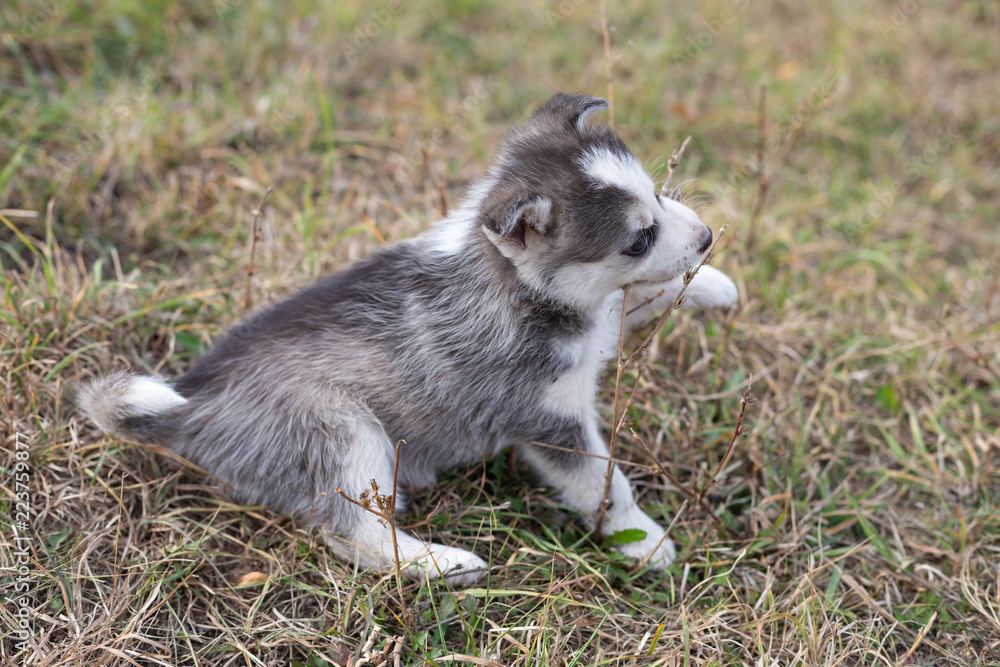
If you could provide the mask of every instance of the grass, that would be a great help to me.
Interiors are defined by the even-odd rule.
[[[699,213],[713,227],[729,226],[715,264],[738,279],[742,303],[736,313],[676,314],[651,346],[617,449],[648,510],[671,525],[679,561],[663,576],[634,572],[608,545],[583,532],[565,507],[506,456],[452,474],[399,520],[420,535],[473,549],[494,564],[490,578],[470,591],[394,582],[332,559],[314,535],[264,509],[235,506],[184,463],[143,445],[106,438],[76,412],[72,384],[118,365],[176,377],[241,315],[253,212],[268,186],[274,188],[260,223],[252,287],[255,304],[267,303],[378,248],[425,230],[487,165],[504,131],[557,89],[605,94],[603,39],[597,2],[463,2],[290,3],[13,0],[0,7],[0,255],[4,272],[0,332],[3,547],[0,551],[1,629],[28,615],[28,651],[12,629],[0,630],[5,662],[42,665],[292,665],[399,664],[562,665],[1000,665],[1000,236],[1000,115],[997,111],[1000,11],[988,2],[764,4],[721,1],[667,8],[656,2],[608,3],[616,125],[640,158],[659,166],[689,133],[693,138],[675,177],[707,194]],[[746,383],[752,378],[745,433],[723,466]],[[32,521],[16,543],[11,524],[26,503]],[[608,428],[615,374],[607,374],[601,401]],[[657,474],[640,438],[674,479]],[[629,368],[621,389],[630,393],[639,376]],[[760,140],[760,88],[767,90]]]

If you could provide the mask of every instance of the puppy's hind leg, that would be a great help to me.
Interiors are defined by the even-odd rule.
[[[314,516],[312,522],[320,524],[324,540],[333,551],[342,557],[383,572],[394,572],[397,556],[403,575],[416,580],[443,577],[450,586],[469,586],[486,573],[489,565],[474,553],[459,548],[424,542],[391,525],[389,521],[374,512],[350,503],[335,492],[336,486],[351,499],[358,500],[366,489],[371,489],[371,479],[376,481],[380,494],[391,495],[393,488],[393,470],[395,462],[395,448],[374,416],[365,410],[364,416],[352,424],[349,442],[344,443],[342,468],[337,477],[337,483],[329,489],[339,517],[332,521],[324,521],[322,516]],[[406,503],[397,493],[396,509],[401,509]],[[370,508],[378,509],[373,501]]]

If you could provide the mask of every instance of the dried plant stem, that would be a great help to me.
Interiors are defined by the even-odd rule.
[[[624,408],[619,412],[619,416],[614,427],[615,433],[619,432],[623,426],[628,415],[628,412],[634,402],[636,392],[639,384],[642,378],[646,366],[640,366],[637,371],[636,380],[633,385],[628,397],[625,402]]]
[[[447,194],[444,180],[440,180],[436,183],[438,192],[439,202],[438,201],[440,215],[443,217],[447,215],[448,209]]]
[[[691,500],[697,503],[705,513],[716,525],[719,529],[732,537],[736,536],[735,532],[727,526],[717,517],[712,509],[704,498],[699,498],[697,492],[689,489],[673,476],[669,471],[662,467],[649,447],[645,442],[634,430],[629,429],[635,439],[640,445],[653,463],[654,471],[663,476],[677,489]]]
[[[397,528],[396,519],[396,504],[398,489],[398,474],[401,446],[406,441],[400,440],[396,441],[391,495],[387,497],[383,494],[378,494],[378,486],[375,480],[371,482],[374,493],[374,509],[371,502],[360,502],[349,496],[338,485],[334,491],[349,502],[376,516],[382,522],[390,528],[393,551],[397,588],[400,598],[401,621],[408,627],[410,627],[409,612],[403,598],[401,565],[396,532]],[[361,500],[366,500],[363,494]]]
[[[124,496],[125,480],[126,474],[122,472],[118,499],[119,505],[119,515],[116,527],[114,542],[114,574],[111,580],[111,597],[114,597],[117,592],[119,582],[121,575],[119,567],[120,531],[122,520],[125,514]]]
[[[689,135],[678,149],[673,152],[667,163],[668,173],[660,191],[660,196],[667,196],[669,193],[669,188],[674,173],[679,164],[684,152],[692,137]]]
[[[380,245],[384,246],[388,243],[385,238],[378,229],[374,221],[366,213],[362,213],[362,218],[373,234]]]
[[[601,22],[603,37],[603,41],[607,95],[609,106],[609,124],[611,129],[615,129],[613,86],[612,71],[613,65],[610,50],[610,33],[606,10],[605,0],[600,0],[599,2],[601,17]]]
[[[758,142],[756,160],[756,170],[758,190],[757,196],[748,227],[748,233],[749,243],[753,243],[756,236],[756,222],[764,206],[770,182],[770,177],[766,170],[765,157],[765,150],[767,126],[766,121],[766,86],[762,83],[759,89],[758,112]]]
[[[245,293],[242,305],[244,310],[249,310],[252,305],[252,277],[255,271],[255,267],[254,263],[256,244],[260,237],[258,229],[258,225],[259,219],[263,212],[268,197],[273,190],[273,187],[268,187],[263,195],[259,204],[253,212],[253,217],[250,241],[251,241],[249,261],[246,267],[246,284]]]
[[[747,230],[748,244],[752,246],[756,238],[756,229],[757,223],[766,206],[768,196],[777,170],[783,167],[787,161],[795,141],[804,130],[807,123],[812,117],[812,113],[804,116],[801,122],[793,123],[782,142],[770,171],[766,167],[766,138],[767,134],[766,117],[766,87],[762,84],[760,90],[758,108],[758,138],[757,161],[756,167],[758,188],[756,201],[752,210]]]
[[[619,428],[618,409],[620,387],[623,368],[623,354],[625,327],[630,286],[626,285],[623,289],[623,299],[620,323],[620,330],[618,346],[618,362],[616,376],[612,418],[612,430],[609,440],[609,446],[608,463],[605,478],[605,482],[599,514],[595,527],[595,532],[600,535],[608,504],[608,499],[614,467],[614,452]]]
[[[628,310],[627,314],[630,315],[656,300],[661,296],[662,296],[665,290],[661,288],[657,293],[651,296],[646,299],[641,303],[635,306]]]
[[[993,321],[991,306],[994,298],[996,294],[1000,293],[1000,262],[1000,253],[996,253],[994,256],[992,271],[991,272],[992,276],[985,295],[984,300],[983,313],[984,311],[986,322],[986,330],[992,329]]]
[[[396,532],[397,528],[396,523],[396,509],[398,482],[398,472],[402,440],[398,440],[395,445],[393,476],[391,502],[391,512],[389,517],[394,555],[394,560],[396,572],[397,584],[402,601],[401,567]],[[401,605],[403,615],[405,619],[407,612],[405,605]]]
[[[742,425],[746,408],[751,390],[751,383],[748,381],[746,389],[740,398],[740,407],[735,427],[725,453],[711,476],[707,478],[704,485],[698,491],[697,499],[700,503],[709,489],[718,477],[724,467],[731,458],[737,438],[745,433],[746,429]]]
[[[601,454],[590,452],[583,452],[576,448],[568,447],[564,447],[536,441],[531,441],[531,445],[568,453],[571,453],[598,459],[607,460],[610,458]],[[634,462],[621,459],[610,459],[613,464],[619,465],[623,465],[641,469],[654,473],[658,470],[656,467]]]
[[[623,298],[618,349],[618,357],[612,415],[612,427],[608,445],[609,455],[604,488],[598,518],[595,524],[595,532],[601,534],[608,505],[608,500],[614,468],[614,452],[618,434],[624,423],[624,419],[638,385],[638,377],[627,403],[619,418],[619,404],[621,377],[624,369],[646,349],[673,311],[680,307],[686,298],[688,287],[701,266],[711,261],[716,248],[726,229],[725,225],[717,235],[709,251],[705,253],[698,265],[687,271],[684,276],[682,288],[673,302],[657,320],[651,332],[628,357],[624,358],[625,323],[628,312],[629,285],[623,289]],[[668,175],[662,191],[665,191],[691,137],[689,136],[671,156],[668,162]]]

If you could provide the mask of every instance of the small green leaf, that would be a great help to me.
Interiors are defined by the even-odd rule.
[[[50,550],[57,550],[60,546],[72,533],[72,528],[66,527],[55,533],[52,533],[47,536],[47,540]]]
[[[647,532],[640,529],[625,529],[627,530],[618,531],[607,537],[604,544],[614,547],[641,541],[647,537]]]
[[[835,566],[831,577],[825,590],[824,598],[829,605],[835,605],[837,591],[842,577],[843,571],[840,566]]]
[[[894,414],[899,410],[899,402],[892,387],[888,385],[884,385],[877,389],[875,397],[880,406],[887,411]]]
[[[185,351],[198,352],[203,352],[206,346],[200,336],[188,331],[176,331],[174,335],[177,344]]]

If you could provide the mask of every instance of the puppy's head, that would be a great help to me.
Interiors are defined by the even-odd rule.
[[[609,106],[604,99],[559,93],[505,139],[499,159],[491,170],[479,208],[479,223],[492,244],[515,265],[522,280],[546,295],[576,307],[589,308],[600,304],[608,294],[628,284],[662,282],[676,277],[698,261],[711,244],[712,233],[690,208],[670,198],[660,196],[652,180],[618,135],[606,127],[591,127],[587,119]]]

